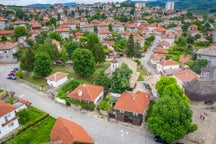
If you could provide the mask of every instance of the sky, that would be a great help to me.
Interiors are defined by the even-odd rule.
[[[40,3],[44,4],[51,3],[49,4],[60,3],[65,3],[72,2],[90,4],[97,2],[121,2],[126,0],[0,0],[0,4],[7,5],[16,5],[23,6],[31,4]]]

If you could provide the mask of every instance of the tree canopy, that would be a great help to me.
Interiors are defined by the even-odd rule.
[[[41,77],[45,77],[47,76],[52,72],[50,59],[49,55],[43,52],[40,52],[36,57],[36,59],[34,65],[34,71],[36,75],[37,76]]]
[[[112,85],[112,91],[114,92],[121,93],[128,89],[129,87],[130,89],[130,84],[129,80],[131,76],[132,72],[133,71],[129,69],[127,65],[128,64],[123,63],[119,68],[116,68],[112,75],[111,83]]]
[[[17,26],[14,31],[14,35],[16,39],[17,38],[19,37],[28,35],[29,32],[28,31],[24,26]]]
[[[92,75],[95,70],[95,60],[91,51],[87,49],[83,49],[79,48],[74,51],[72,56],[73,66],[74,71],[81,76],[82,76],[86,77]]]
[[[20,67],[22,70],[27,70],[25,71],[32,72],[33,71],[35,59],[35,55],[32,49],[30,48],[25,52],[24,53],[21,58],[21,62]]]
[[[153,110],[150,116],[147,120],[147,125],[152,132],[157,135],[160,135],[162,139],[163,139],[169,142],[183,138],[186,135],[197,130],[197,125],[192,123],[192,112],[189,105],[189,100],[184,94],[182,89],[178,86],[177,82],[170,77],[162,77],[160,81],[157,82],[156,87],[157,91],[161,94],[159,99],[153,106]]]
[[[105,75],[104,70],[100,70],[96,77],[95,82],[95,84],[99,85],[104,86],[104,89],[107,90],[109,89],[111,82],[110,84],[110,79]]]

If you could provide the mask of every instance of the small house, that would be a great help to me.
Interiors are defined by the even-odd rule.
[[[68,80],[68,74],[66,73],[61,72],[57,72],[45,78],[47,80],[47,84],[52,87],[57,87],[64,83]]]

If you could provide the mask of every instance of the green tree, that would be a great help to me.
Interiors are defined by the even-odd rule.
[[[135,52],[134,49],[134,43],[133,36],[132,33],[129,37],[129,38],[127,42],[127,46],[126,53],[127,57],[132,58],[133,57]]]
[[[187,43],[189,44],[193,44],[194,42],[194,37],[190,36],[187,38]]]
[[[17,26],[14,31],[14,35],[16,39],[17,38],[19,37],[28,35],[29,32],[28,31],[24,26]]]
[[[100,70],[96,77],[95,82],[95,84],[99,85],[104,86],[104,89],[107,90],[109,89],[111,82],[110,84],[110,79],[105,75],[104,70]]]
[[[95,62],[94,57],[91,51],[87,49],[83,49],[79,48],[74,51],[72,56],[73,66],[74,71],[81,76],[82,76],[86,77],[92,75],[95,70]]]
[[[162,94],[166,86],[173,84],[177,83],[176,82],[176,79],[174,77],[170,77],[168,78],[164,76],[162,76],[158,82],[156,84],[157,93],[161,96],[162,96]]]
[[[184,94],[182,89],[178,86],[177,82],[173,82],[173,78],[163,77],[162,76],[163,82],[158,85],[160,85],[163,83],[163,91],[161,92],[157,92],[162,94],[158,101],[153,105],[153,110],[150,116],[147,120],[147,125],[152,132],[157,135],[159,135],[165,140],[169,142],[183,138],[186,135],[197,130],[197,125],[192,123],[192,112],[189,105],[189,100]]]
[[[130,89],[130,84],[129,80],[131,76],[132,72],[124,62],[121,66],[121,67],[115,69],[115,70],[112,75],[111,83],[112,91],[115,92],[121,93],[128,89],[129,87]]]
[[[60,54],[60,61],[64,62],[64,63],[69,60],[69,56],[66,50],[64,49],[61,50],[59,56]]]
[[[80,45],[78,42],[72,41],[67,41],[64,43],[64,47],[65,47],[69,57],[71,60],[74,51],[81,46]]]
[[[18,110],[17,114],[19,117],[18,121],[20,124],[24,124],[29,121],[30,117],[30,114],[28,109],[23,109],[19,111]]]
[[[21,59],[20,68],[23,70],[30,72],[32,72],[34,68],[35,56],[35,55],[32,49],[30,48],[22,55]]]
[[[34,69],[33,69],[35,74],[37,74],[35,75],[41,77],[45,77],[47,76],[52,72],[50,59],[49,55],[43,52],[39,52],[41,53],[37,54],[36,59],[34,65]]]
[[[6,42],[7,40],[7,38],[4,34],[1,39],[2,42]]]
[[[50,38],[53,39],[58,40],[56,41],[62,42],[62,40],[60,34],[56,32],[51,32],[49,35]]]
[[[95,47],[94,47],[92,52],[95,59],[95,62],[100,64],[101,63],[105,61],[106,56],[101,43],[97,43],[99,44],[95,45]]]

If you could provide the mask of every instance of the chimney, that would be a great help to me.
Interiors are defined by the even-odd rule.
[[[83,83],[83,87],[86,87],[85,83],[84,85]]]
[[[78,96],[81,97],[82,95],[82,90],[78,90]]]
[[[136,99],[136,98],[134,94],[132,96],[133,101],[134,100]]]

